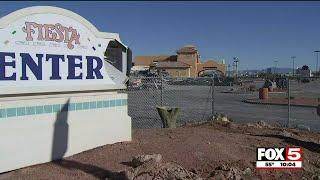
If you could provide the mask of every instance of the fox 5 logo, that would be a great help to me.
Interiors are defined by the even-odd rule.
[[[270,148],[260,147],[262,148],[257,148],[257,161],[302,161],[302,148],[298,147],[294,147],[276,148]]]

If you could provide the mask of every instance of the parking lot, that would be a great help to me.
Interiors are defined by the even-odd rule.
[[[161,92],[162,94],[162,105],[167,105],[181,108],[179,116],[178,123],[181,124],[193,121],[205,121],[211,118],[212,112],[212,87],[209,85],[174,85],[166,84],[163,89],[152,88],[132,89],[128,91],[129,97],[129,114],[132,118],[133,122],[133,128],[148,128],[161,127],[161,121],[156,109],[156,106],[161,106]],[[224,86],[214,86],[214,111],[217,113],[222,113],[226,115],[236,122],[251,122],[264,121],[268,123],[275,123],[286,126],[288,118],[288,106],[270,105],[250,104],[242,102],[245,99],[258,97],[258,92],[226,93],[224,92],[236,87]],[[316,108],[304,107],[295,107],[291,106],[290,111],[290,124],[292,127],[309,128],[313,131],[320,131],[320,119],[316,112]],[[320,97],[318,90],[320,83],[316,81],[307,84],[303,84],[295,82],[291,82],[291,93],[295,96]],[[276,96],[287,96],[286,92],[280,92],[278,93],[272,93]]]

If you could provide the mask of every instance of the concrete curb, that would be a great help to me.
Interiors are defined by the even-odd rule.
[[[272,103],[270,102],[271,103],[267,102],[269,103],[259,102],[255,102],[248,100],[244,100],[241,102],[252,104],[268,105],[274,105],[283,106],[287,106],[287,104]],[[290,104],[290,106],[301,107],[313,108],[317,108],[317,106],[309,105],[294,104]]]

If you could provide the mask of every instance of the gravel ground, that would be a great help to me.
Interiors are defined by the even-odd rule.
[[[320,146],[319,142],[320,138],[320,134],[290,129],[272,128],[255,124],[238,124],[232,123],[227,126],[215,123],[207,123],[200,125],[192,125],[175,129],[138,129],[133,131],[133,138],[132,142],[126,142],[103,146],[98,148],[69,157],[63,160],[34,166],[21,169],[2,174],[0,174],[0,179],[101,179],[114,176],[120,171],[130,168],[130,162],[133,156],[144,154],[161,154],[164,160],[170,162],[175,162],[206,179],[214,178],[221,167],[226,166],[233,167],[243,170],[250,168],[252,172],[249,175],[248,179],[302,179],[303,177],[310,179],[320,174]],[[303,170],[287,170],[277,171],[255,170],[254,166],[256,155],[256,147],[283,147],[287,145],[300,146],[303,148]]]

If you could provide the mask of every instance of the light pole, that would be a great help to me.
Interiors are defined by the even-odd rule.
[[[229,65],[228,63],[227,70],[228,68],[227,72],[227,76],[230,77],[231,67],[230,63]]]
[[[293,69],[293,78],[295,74],[295,58],[297,57],[293,56],[290,58],[292,59]]]
[[[278,60],[276,60],[274,61],[275,65],[274,74],[276,74],[277,66]]]
[[[317,53],[316,54],[316,69],[315,70],[317,74],[318,71],[318,56],[320,51],[319,50],[317,50],[313,52]]]
[[[234,59],[235,71],[235,78],[237,78],[238,74],[238,68],[239,58],[237,57],[232,58]]]

